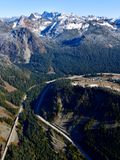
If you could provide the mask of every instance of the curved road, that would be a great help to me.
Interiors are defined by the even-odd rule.
[[[39,110],[41,105],[46,93],[47,93],[47,92],[49,85],[47,85],[47,87],[43,91],[40,97],[40,99],[37,105],[37,107],[35,111],[37,118],[45,124],[47,125],[54,130],[60,134],[67,140],[79,149],[83,155],[87,160],[91,160],[91,158],[84,152],[80,146],[76,146],[69,136],[63,132],[58,128],[55,126],[51,124],[43,118],[41,116],[37,115],[37,114]],[[27,96],[28,95],[24,95],[21,103],[22,103],[19,110],[14,122],[14,124],[12,128],[6,144],[1,160],[4,160],[9,146],[11,142],[12,137],[18,123],[19,116],[22,111],[23,107],[23,102],[26,100]],[[50,81],[44,82],[47,84],[53,83],[54,82],[58,80],[64,79],[68,79],[72,80],[73,79],[82,77],[85,75],[79,75],[81,76],[74,75],[76,76],[72,76],[61,78],[55,79]],[[104,87],[107,88],[109,88],[113,90],[120,91],[120,90],[116,88],[114,89],[109,86]],[[94,85],[96,84],[91,84],[91,85],[88,86],[91,87],[101,87],[99,86]],[[36,86],[34,86],[29,89],[32,89],[34,87]],[[72,84],[75,85],[79,85],[77,84]]]
[[[38,118],[40,120],[45,124],[47,125],[54,130],[59,133],[66,139],[80,150],[80,151],[87,160],[91,160],[91,158],[84,152],[80,146],[76,146],[75,144],[69,136],[68,138],[68,135],[64,132],[55,126],[51,124],[39,115],[36,115]],[[36,107],[35,112],[37,114],[39,114],[39,110],[42,104],[43,98],[44,100],[45,95],[47,92],[49,88],[49,84],[50,84],[57,81],[57,80],[68,79],[72,80],[76,78],[80,78],[84,76],[84,75],[77,76],[76,75],[68,77],[67,77],[55,79],[50,81],[44,82],[47,84],[46,89],[45,87],[41,95],[38,103]],[[94,84],[90,84],[87,86],[92,88],[96,87],[101,87],[100,83],[99,85],[94,82],[92,83]],[[104,88],[109,89],[120,92],[120,89],[116,88],[112,88],[112,87],[108,85],[109,86],[104,86]],[[73,81],[72,85],[78,85],[83,86],[83,84],[79,83],[74,83]],[[105,72],[104,74],[106,74]]]
[[[47,85],[43,90],[41,95],[40,96],[39,102],[37,104],[35,111],[37,117],[40,121],[54,130],[58,133],[62,135],[63,137],[73,145],[80,150],[81,154],[88,160],[91,160],[91,158],[85,153],[81,147],[76,145],[70,137],[64,132],[54,125],[53,125],[49,122],[44,119],[44,118],[39,115],[39,110],[42,104],[43,99],[45,98],[45,94],[46,94],[49,88],[49,84],[54,82],[58,80],[65,79],[70,79],[79,78],[83,76],[72,76],[74,77],[60,78],[45,82]]]

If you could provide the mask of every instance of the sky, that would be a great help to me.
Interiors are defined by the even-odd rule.
[[[99,16],[113,17],[114,18],[120,17],[120,0],[0,0],[0,17],[8,17],[24,15],[30,15],[30,13],[36,12],[41,13],[44,11],[48,11],[50,12],[55,11],[67,13],[72,13],[76,14],[80,16],[94,15]]]

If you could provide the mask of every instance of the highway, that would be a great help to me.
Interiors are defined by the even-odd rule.
[[[54,130],[60,134],[67,140],[79,149],[80,151],[87,160],[91,160],[91,158],[83,151],[81,147],[76,145],[70,137],[63,131],[54,125],[53,125],[47,121],[39,115],[39,111],[42,104],[43,99],[45,98],[45,94],[46,94],[49,88],[49,85],[54,82],[59,81],[57,80],[68,79],[73,80],[77,78],[82,78],[84,75],[77,76],[75,75],[73,76],[62,78],[60,78],[45,82],[47,85],[44,89],[41,95],[38,103],[36,107],[35,112],[38,115],[36,115],[39,120]],[[87,85],[87,87],[95,88],[96,87],[101,87],[103,88],[103,86],[100,84],[102,83],[96,83],[95,81]],[[105,87],[104,85],[104,88],[113,90],[116,91],[120,92],[120,89],[112,87],[110,86],[112,85],[106,85]],[[86,84],[83,84],[77,81],[78,82],[72,82],[72,85],[76,86],[77,85],[84,87],[85,87]]]
[[[40,98],[39,101],[36,106],[35,113],[38,119],[43,123],[58,133],[62,136],[73,145],[80,150],[81,154],[88,160],[91,160],[91,158],[83,151],[81,147],[76,145],[73,141],[68,135],[68,134],[64,132],[66,131],[63,131],[54,125],[47,121],[42,117],[39,115],[39,110],[42,104],[43,99],[44,101],[45,95],[47,92],[49,88],[49,84],[62,79],[71,79],[71,80],[75,78],[79,78],[83,76],[71,76],[73,77],[61,78],[55,79],[50,81],[44,82],[48,85],[43,89],[41,96],[40,94]]]
[[[56,127],[51,124],[43,118],[41,116],[37,115],[36,115],[38,119],[44,123],[44,124],[48,126],[54,130],[58,133],[60,134],[67,140],[75,146],[76,146],[72,140],[64,133]]]
[[[22,105],[25,100],[26,100],[27,96],[25,95],[24,95],[22,100],[21,105],[19,109],[18,113],[16,117],[12,128],[9,136],[4,150],[1,160],[4,160],[9,146],[11,144],[11,140],[14,133],[16,129],[16,127],[18,123],[19,116],[23,109],[23,105]]]
[[[91,160],[91,158],[83,151],[81,147],[76,145],[69,136],[55,126],[50,123],[40,116],[38,115],[36,115],[39,120],[46,125],[58,133],[62,136],[65,138],[63,139],[66,139],[68,141],[74,146],[79,149],[81,153],[87,160]]]
[[[45,98],[45,94],[47,93],[49,87],[49,83],[50,84],[54,82],[59,80],[66,79],[74,80],[74,79],[83,77],[85,75],[79,75],[81,76],[73,75],[75,76],[63,77],[65,78],[60,78],[45,82],[47,85],[45,89],[43,91],[41,95],[38,103],[35,110],[36,115],[39,120],[54,130],[58,133],[62,135],[65,139],[78,148],[83,155],[87,160],[91,160],[91,158],[84,152],[80,146],[76,146],[70,137],[64,132],[57,127],[51,124],[43,118],[37,114],[39,114],[39,111],[42,104],[43,99]],[[27,95],[24,95],[22,100],[20,108],[16,117],[12,128],[6,144],[1,160],[4,160],[9,146],[11,142],[12,137],[18,123],[20,113],[22,112],[23,108],[23,102],[27,99]],[[115,88],[108,85],[109,86],[105,86],[103,87],[109,89],[120,92],[120,89],[119,88]],[[92,87],[90,88],[97,87],[102,87],[94,82],[93,83],[88,85],[88,87]],[[72,85],[77,85],[82,86],[84,85],[79,82],[72,82]],[[35,85],[28,89],[29,92],[33,87],[34,89]]]

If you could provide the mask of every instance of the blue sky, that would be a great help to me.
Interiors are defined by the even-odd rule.
[[[102,16],[115,17],[120,17],[120,0],[1,0],[0,5],[0,17],[18,16],[21,15],[28,15],[33,12],[36,12],[41,13],[44,11],[55,11],[69,13],[73,13],[77,14],[81,16],[92,15]]]

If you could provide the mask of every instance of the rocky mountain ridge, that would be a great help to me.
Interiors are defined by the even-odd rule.
[[[13,29],[19,27],[25,27],[31,29],[31,30],[39,35],[44,36],[48,35],[49,36],[56,36],[58,35],[64,30],[78,29],[81,33],[85,30],[87,30],[91,24],[101,26],[105,26],[115,30],[119,28],[120,22],[120,20],[118,19],[102,17],[97,17],[92,15],[87,17],[83,16],[81,17],[73,14],[69,14],[54,12],[50,12],[50,13],[45,11],[41,14],[37,13],[31,13],[31,15],[29,16],[22,16],[17,18],[13,17],[13,18],[2,19],[2,22],[4,22],[7,24],[11,24],[11,25]],[[54,32],[54,35],[52,35],[52,32]]]
[[[119,72],[120,65],[119,62],[120,57],[119,53],[120,49],[120,31],[119,26],[120,20],[116,19],[101,17],[90,16],[86,17],[80,17],[72,14],[68,14],[55,12],[47,13],[49,12],[44,12],[43,14],[33,13],[29,16],[24,16],[13,18],[1,19],[0,24],[0,54],[8,57],[12,63],[17,64],[24,64],[31,69],[35,71],[40,72],[48,73],[51,67],[54,73],[61,73],[68,74],[72,73],[78,74],[92,72]]]

